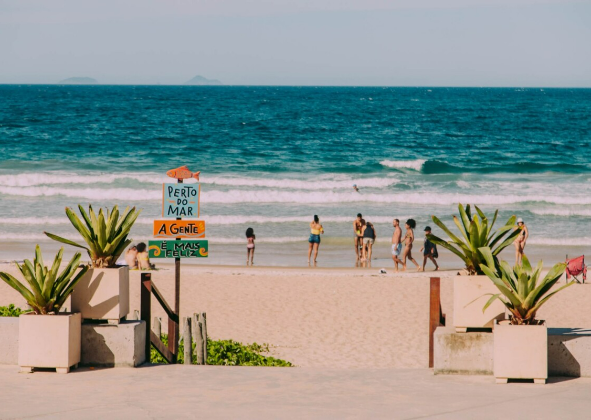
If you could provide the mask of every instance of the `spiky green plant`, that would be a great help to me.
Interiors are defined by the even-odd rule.
[[[31,288],[28,288],[22,283],[9,273],[0,272],[0,278],[21,294],[36,314],[46,314],[57,313],[78,282],[90,267],[85,265],[74,278],[82,254],[76,253],[65,269],[58,274],[62,260],[63,248],[58,251],[50,270],[44,265],[40,248],[37,244],[34,261],[25,260],[22,265],[15,263],[24,278]]]
[[[505,261],[499,262],[489,247],[479,249],[487,264],[481,264],[481,269],[493,282],[501,293],[492,295],[483,308],[483,312],[497,299],[501,300],[506,307],[512,314],[511,325],[536,325],[540,323],[535,317],[539,308],[554,295],[563,289],[572,285],[574,280],[564,285],[552,292],[548,293],[561,277],[566,269],[566,263],[559,263],[553,266],[543,279],[538,282],[543,266],[543,261],[539,262],[534,270],[525,254],[522,258],[522,264],[512,267]]]
[[[97,215],[90,204],[88,215],[83,208],[80,204],[78,207],[83,218],[84,224],[70,208],[66,208],[66,215],[85,241],[88,247],[50,233],[44,232],[50,238],[60,242],[87,250],[93,267],[98,268],[114,267],[121,254],[131,242],[127,237],[141,210],[136,211],[135,206],[130,210],[128,206],[121,217],[117,205],[110,211],[106,209],[106,215],[101,208]]]
[[[495,256],[512,243],[519,234],[520,230],[514,230],[506,239],[502,240],[515,226],[516,217],[512,216],[505,225],[496,231],[492,231],[498,215],[498,210],[496,210],[491,224],[484,213],[475,205],[476,215],[471,215],[471,209],[469,204],[465,207],[460,203],[458,206],[460,217],[453,216],[453,219],[461,234],[462,238],[457,236],[440,221],[440,219],[433,215],[432,220],[439,227],[450,237],[451,241],[446,241],[434,235],[427,235],[430,241],[447,249],[462,259],[465,264],[466,269],[470,275],[483,275],[480,265],[485,261],[479,250],[481,247],[489,247]]]

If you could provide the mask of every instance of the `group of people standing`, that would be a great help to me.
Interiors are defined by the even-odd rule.
[[[399,271],[400,265],[402,266],[402,271],[406,271],[408,259],[416,266],[418,271],[424,271],[426,265],[429,260],[435,265],[435,272],[439,269],[437,262],[438,255],[437,246],[427,238],[431,233],[431,229],[428,225],[424,229],[425,234],[424,243],[420,251],[423,255],[422,267],[412,256],[412,251],[415,239],[414,231],[417,222],[413,219],[408,219],[405,223],[406,232],[403,237],[399,219],[394,218],[392,224],[394,229],[392,237],[391,255],[395,266],[395,271]],[[353,223],[353,232],[355,252],[357,261],[371,263],[373,247],[377,238],[377,233],[374,225],[364,219],[360,212]],[[308,254],[309,265],[313,255],[313,262],[316,263],[319,247],[321,240],[320,236],[324,233],[324,229],[320,222],[318,215],[314,215],[313,219],[310,223],[310,230]],[[515,228],[522,231],[514,242],[516,250],[516,263],[520,264],[523,253],[529,234],[528,230],[523,221],[520,217]],[[256,238],[253,229],[249,227],[246,232],[247,246],[247,265],[253,265]],[[132,247],[126,256],[131,267],[131,259],[135,261],[139,249]],[[147,252],[146,256],[140,255],[137,259],[138,265],[141,265],[140,260],[147,259]],[[138,248],[142,245],[145,250],[145,244],[139,243]]]
[[[436,245],[430,241],[427,236],[431,233],[431,229],[428,225],[425,229],[425,236],[424,245],[420,250],[423,254],[423,263],[421,267],[412,256],[412,252],[413,244],[415,240],[414,231],[417,222],[413,219],[408,219],[405,224],[406,233],[403,238],[399,219],[393,219],[393,225],[394,231],[392,237],[392,244],[391,251],[392,257],[395,267],[395,271],[399,271],[399,266],[402,265],[402,271],[406,271],[408,259],[416,266],[418,271],[424,271],[427,261],[430,260],[435,264],[435,270],[439,269],[436,259],[438,256]],[[354,234],[354,242],[357,259],[361,261],[371,261],[372,248],[377,236],[375,228],[371,223],[363,219],[362,215],[358,214],[353,224]]]

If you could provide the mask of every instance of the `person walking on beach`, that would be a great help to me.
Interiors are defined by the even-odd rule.
[[[405,225],[406,229],[406,233],[404,237],[405,245],[402,262],[403,267],[403,271],[406,271],[406,262],[407,258],[414,263],[418,271],[422,271],[419,265],[412,257],[412,253],[411,253],[414,240],[414,233],[413,229],[416,227],[416,223],[414,219],[408,219]]]
[[[392,237],[392,258],[395,264],[395,271],[397,272],[399,269],[399,264],[402,264],[402,262],[399,258],[402,252],[402,242],[401,244],[402,231],[399,225],[399,219],[394,219],[393,222],[394,231]]]
[[[356,258],[358,261],[360,258],[360,246],[362,243],[361,231],[362,227],[362,214],[358,212],[357,217],[353,222],[354,236],[354,244],[355,248]]]
[[[522,258],[524,254],[524,249],[526,245],[526,242],[529,236],[529,231],[522,218],[517,218],[517,225],[513,230],[521,230],[520,234],[517,237],[514,242],[515,247],[516,251],[516,265],[522,265]]]
[[[371,262],[372,250],[373,245],[377,237],[375,229],[372,223],[366,222],[362,229],[363,243],[363,256],[362,261]]]
[[[314,263],[316,263],[318,253],[318,249],[320,244],[320,234],[324,234],[324,230],[322,226],[319,222],[319,217],[316,215],[314,215],[314,219],[310,224],[311,233],[309,237],[308,265],[310,264],[311,254],[314,249]]]
[[[253,261],[255,249],[255,241],[256,237],[254,233],[253,228],[249,227],[246,231],[247,245],[247,259],[246,264],[248,267],[249,263],[249,259],[251,267],[253,265]]]
[[[423,252],[424,259],[423,260],[422,271],[425,271],[426,264],[428,258],[434,263],[436,272],[439,268],[436,259],[438,256],[436,245],[429,240],[427,236],[431,234],[431,229],[428,225],[424,230],[425,232],[424,245],[420,251]]]

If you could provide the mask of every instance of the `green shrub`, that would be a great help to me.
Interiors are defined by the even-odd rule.
[[[231,340],[214,340],[208,339],[208,346],[207,365],[213,365],[236,366],[273,366],[288,367],[293,366],[290,362],[269,356],[260,355],[260,353],[269,351],[268,343],[260,345],[256,343],[248,344],[244,344]],[[160,363],[167,364],[166,360],[160,355],[156,349],[152,347],[150,358],[151,363]],[[184,343],[181,339],[178,352],[178,363],[184,363]],[[192,363],[196,365],[195,343],[192,343]],[[168,344],[168,335],[163,333],[161,338],[164,344]]]
[[[24,310],[15,306],[14,304],[9,304],[9,306],[0,306],[0,317],[17,317],[24,313],[30,312],[30,310]]]

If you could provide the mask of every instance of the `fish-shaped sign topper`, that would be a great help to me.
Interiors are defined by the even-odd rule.
[[[181,167],[167,171],[167,175],[172,178],[179,179],[184,179],[195,178],[198,182],[199,180],[200,171],[194,173],[189,170],[187,166],[181,166]]]

